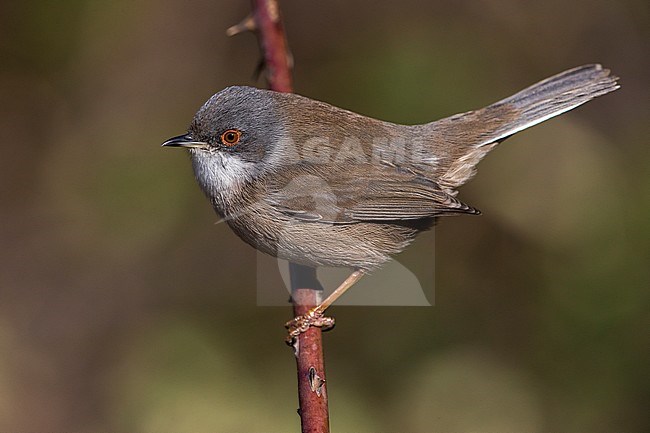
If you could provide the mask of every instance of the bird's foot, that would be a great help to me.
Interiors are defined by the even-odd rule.
[[[306,313],[304,315],[298,316],[286,323],[284,327],[288,329],[288,336],[286,339],[287,344],[292,345],[297,337],[302,333],[306,332],[311,326],[322,328],[323,332],[333,328],[335,324],[334,318],[329,317],[325,317],[323,312],[316,308],[311,309]]]

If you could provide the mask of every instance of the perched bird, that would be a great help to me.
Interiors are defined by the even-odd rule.
[[[249,87],[229,87],[212,96],[196,113],[186,134],[165,141],[162,145],[188,148],[197,181],[217,212],[241,239],[267,254],[308,266],[351,267],[354,271],[322,304],[288,323],[290,338],[313,326],[330,325],[332,320],[323,317],[324,310],[367,272],[377,268],[408,246],[420,231],[429,229],[440,216],[480,213],[457,198],[457,189],[474,175],[477,163],[499,143],[515,133],[570,110],[596,97],[616,90],[619,86],[609,71],[596,64],[577,67],[544,80],[492,105],[425,124],[409,126],[391,123],[364,116],[295,94],[281,93]]]

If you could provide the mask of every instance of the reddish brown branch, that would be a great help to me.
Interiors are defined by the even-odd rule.
[[[290,54],[288,47],[278,4],[276,0],[252,0],[254,24],[257,30],[258,39],[263,56],[264,65],[266,76],[270,89],[281,92],[293,92],[290,59]]]
[[[299,402],[299,411],[303,433],[329,433],[328,403],[325,376],[321,328],[312,327],[299,336],[294,346],[297,363]],[[259,44],[263,55],[264,69],[270,89],[282,92],[292,92],[291,58],[289,52],[279,7],[277,0],[252,0],[252,22],[250,17],[229,31],[233,34],[243,29],[254,28],[257,32]],[[315,269],[290,263],[291,271],[293,310],[295,316],[302,315],[320,302],[322,290],[316,278]]]
[[[303,433],[329,433],[328,400],[324,364],[321,329],[313,326],[299,336],[295,345],[298,379],[298,390],[300,406],[299,411]],[[312,307],[320,303],[322,291],[311,288],[302,288],[300,282],[312,280],[313,284],[308,285],[312,287],[320,285],[315,281],[315,269],[291,264],[293,310],[295,316],[304,314]]]

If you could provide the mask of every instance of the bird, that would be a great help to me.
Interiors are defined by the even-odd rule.
[[[477,215],[480,211],[458,199],[458,188],[474,176],[478,163],[485,155],[510,136],[619,88],[618,79],[599,64],[590,64],[571,69],[534,84],[515,94],[483,108],[458,114],[425,124],[403,125],[372,118],[303,96],[244,86],[227,87],[214,95],[196,112],[186,133],[165,141],[162,146],[188,148],[195,178],[216,212],[242,240],[264,253],[310,267],[346,267],[353,271],[322,303],[286,324],[290,342],[311,326],[332,327],[333,319],[324,316],[325,310],[363,276],[379,268],[414,241],[418,233],[430,229],[439,217],[464,214]]]

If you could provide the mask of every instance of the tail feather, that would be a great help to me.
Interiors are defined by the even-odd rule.
[[[428,133],[437,156],[441,163],[436,169],[435,174],[441,184],[449,193],[454,194],[457,187],[465,183],[474,175],[476,165],[495,145],[518,132],[575,108],[594,98],[618,89],[617,77],[610,75],[610,71],[597,64],[579,67],[566,71],[535,84],[511,96],[479,110],[455,115],[423,126]]]
[[[511,135],[575,108],[587,102],[592,99],[620,88],[616,81],[618,77],[610,75],[610,71],[598,64],[580,66],[566,71],[544,80],[488,107],[509,104],[518,110],[520,114],[516,121],[510,124],[489,141],[478,144],[483,145],[504,139]]]

